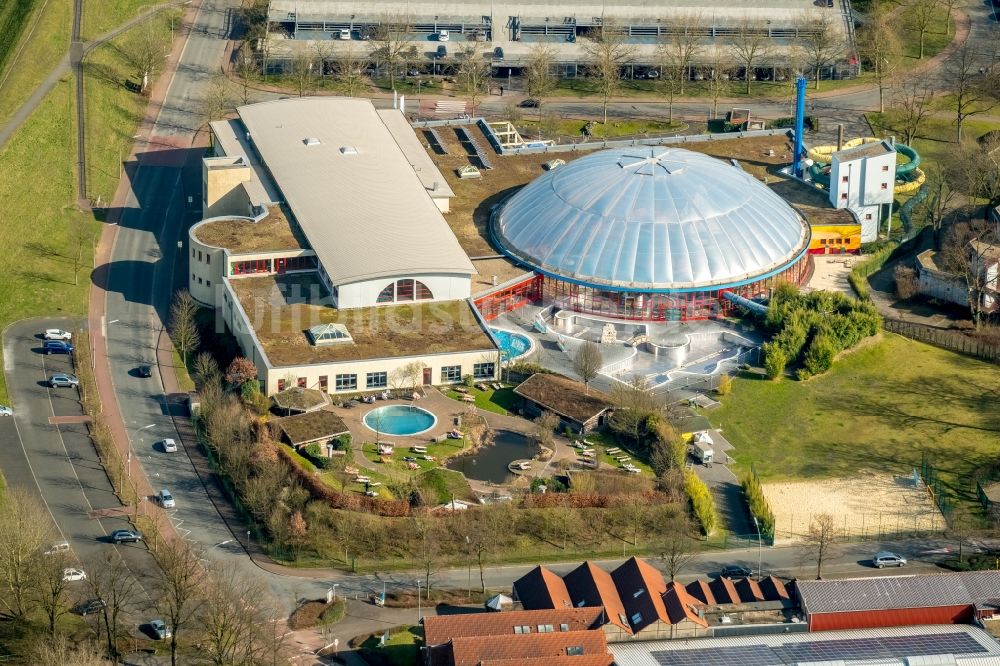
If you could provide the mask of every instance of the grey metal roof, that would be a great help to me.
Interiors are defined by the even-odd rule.
[[[391,132],[370,101],[350,98],[296,98],[242,106],[237,110],[253,144],[334,285],[384,277],[411,276],[423,273],[473,275],[476,271]]]
[[[949,606],[975,603],[977,599],[970,591],[963,573],[876,577],[797,582],[798,593],[807,614]],[[993,576],[970,579],[977,585],[977,592],[995,587],[1000,579],[1000,572],[977,572]]]
[[[376,111],[394,137],[401,151],[432,198],[451,198],[456,195],[431,158],[428,152],[418,139],[413,128],[402,113],[395,109],[385,109]]]
[[[494,237],[505,252],[540,271],[594,286],[643,290],[665,290],[732,285],[784,269],[805,251],[811,235],[807,224],[783,199],[743,170],[703,154],[675,148],[652,147],[605,150],[576,160],[538,178],[509,199],[493,220]]]

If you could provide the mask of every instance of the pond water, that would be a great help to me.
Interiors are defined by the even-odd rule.
[[[467,478],[496,483],[503,483],[511,473],[508,469],[508,464],[517,459],[529,459],[538,453],[538,446],[526,436],[511,431],[501,430],[495,433],[492,445],[480,448],[475,454],[457,457],[447,463],[447,468],[462,472]]]

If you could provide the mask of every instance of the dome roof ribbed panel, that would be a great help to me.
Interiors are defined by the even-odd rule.
[[[607,150],[581,158],[539,177],[508,200],[494,220],[494,235],[506,252],[540,270],[590,284],[641,289],[663,289],[718,285],[748,279],[783,267],[804,250],[809,238],[808,227],[787,203],[751,175],[730,164],[699,153],[673,148],[654,147]]]

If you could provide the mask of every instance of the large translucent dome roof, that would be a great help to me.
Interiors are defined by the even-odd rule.
[[[538,178],[511,197],[493,219],[493,236],[504,252],[542,272],[589,285],[620,290],[669,291],[740,284],[784,269],[802,255],[809,242],[809,227],[783,199],[742,169],[704,154],[674,148],[647,147],[606,150],[580,158]]]

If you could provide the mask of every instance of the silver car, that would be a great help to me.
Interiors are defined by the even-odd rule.
[[[50,386],[54,388],[61,387],[75,387],[79,386],[79,379],[74,375],[62,373],[58,373],[49,377],[48,382]]]
[[[903,567],[907,564],[907,560],[903,557],[897,554],[887,551],[880,551],[872,558],[873,566],[880,569],[889,566]]]
[[[0,405],[0,416],[12,416],[13,413],[11,407],[4,405]]]

